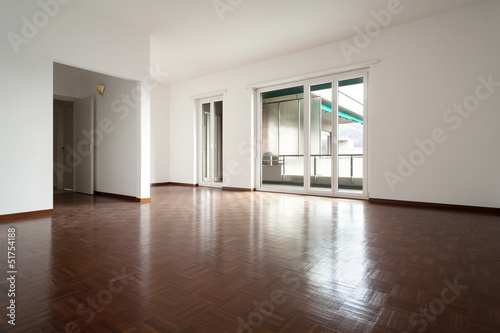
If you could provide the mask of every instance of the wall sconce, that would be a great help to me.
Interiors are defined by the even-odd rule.
[[[100,95],[103,96],[104,91],[105,87],[106,86],[102,85],[100,86],[96,86],[96,88]]]

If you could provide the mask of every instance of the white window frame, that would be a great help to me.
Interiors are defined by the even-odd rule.
[[[257,191],[326,196],[345,198],[352,198],[365,199],[369,198],[368,178],[369,172],[369,114],[368,110],[369,102],[368,94],[369,84],[369,68],[365,68],[357,70],[302,80],[290,81],[286,83],[263,87],[259,88],[255,88],[255,103],[257,112],[255,118],[256,149],[257,155],[255,161],[255,187]],[[262,103],[262,94],[267,92],[295,87],[304,86],[304,188],[299,190],[291,188],[265,187],[262,186]],[[364,122],[363,131],[363,193],[338,191],[338,140],[337,136],[338,124],[338,99],[336,95],[338,82],[352,78],[363,77],[364,87],[364,94],[363,117]],[[324,83],[332,83],[332,105],[336,106],[331,110],[337,110],[335,115],[332,115],[333,119],[333,130],[330,139],[332,158],[332,168],[331,187],[330,191],[310,189],[310,86]]]

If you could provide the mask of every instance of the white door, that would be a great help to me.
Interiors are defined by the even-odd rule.
[[[367,172],[368,168],[367,157],[367,80],[368,74],[365,70],[297,82],[258,90],[260,109],[257,121],[260,163],[257,167],[260,173],[260,184],[256,185],[259,190],[283,192],[366,198],[368,194],[367,189]]]
[[[63,184],[63,189],[68,190],[74,191],[74,167],[71,161],[73,160],[67,156],[72,156],[75,150],[74,144],[75,144],[74,124],[75,114],[74,116],[75,111],[74,102],[71,105],[64,108],[62,114],[63,112],[63,145],[61,151],[63,154],[63,160],[60,162],[64,165]]]
[[[223,104],[222,97],[218,97],[199,101],[201,142],[200,141],[201,152],[201,172],[200,185],[209,186],[221,187],[223,183]]]
[[[75,102],[75,129],[76,149],[77,157],[75,161],[75,191],[81,193],[92,195],[94,194],[94,142],[93,138],[94,128],[94,97],[92,96]]]
[[[64,164],[64,151],[65,147],[64,142],[64,115],[63,108],[55,106],[54,111],[54,152],[54,161],[55,165],[54,170],[54,184],[56,189],[62,190],[64,187],[64,178],[70,168],[66,168]]]

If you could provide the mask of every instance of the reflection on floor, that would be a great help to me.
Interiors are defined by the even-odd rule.
[[[53,189],[53,193],[56,194],[62,194],[73,193],[73,191],[68,189],[58,189],[54,187]]]
[[[16,327],[0,320],[0,332],[102,332],[451,332],[500,332],[500,217],[463,212],[370,204],[362,201],[258,192],[249,193],[231,192],[205,188],[156,187],[152,189],[152,203],[140,205],[106,197],[71,194],[54,195],[55,214],[51,217],[9,221],[0,225],[0,235],[6,240],[8,228],[16,227]],[[0,282],[0,307],[7,309],[9,283],[4,277]],[[6,263],[7,252],[5,247],[0,261]]]
[[[304,186],[296,185],[285,184],[273,183],[264,183],[261,187],[265,190],[277,190],[282,191],[295,192],[304,191]],[[353,189],[343,189],[339,189],[339,193],[344,194],[349,194],[362,195],[364,191]],[[331,193],[332,191],[330,187],[321,187],[313,186],[310,190],[318,193],[325,192]]]

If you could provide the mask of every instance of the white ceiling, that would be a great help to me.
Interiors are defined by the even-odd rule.
[[[151,33],[151,65],[159,65],[163,73],[168,71],[171,82],[183,80],[242,66],[278,56],[337,41],[355,36],[355,26],[362,26],[372,20],[371,11],[379,11],[386,8],[390,0],[140,0],[76,0],[79,4],[102,13],[108,17]],[[402,24],[485,1],[479,0],[400,0],[403,11],[399,14],[392,17],[391,26]],[[222,21],[213,3],[233,3],[232,11],[225,11]]]

